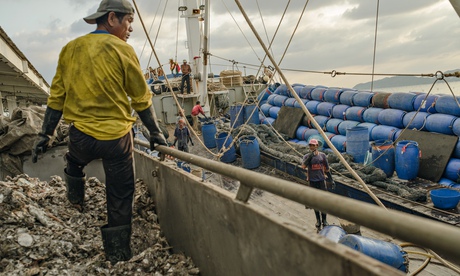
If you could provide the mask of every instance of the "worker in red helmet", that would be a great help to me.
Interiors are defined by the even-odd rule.
[[[327,177],[326,174],[329,170],[329,166],[326,155],[322,152],[318,151],[319,143],[317,139],[311,139],[309,142],[310,153],[306,154],[303,158],[301,167],[307,170],[307,181],[309,181],[310,188],[312,187],[323,190],[327,190],[325,181]],[[314,210],[317,221],[315,225],[318,231],[323,227],[329,225],[326,219],[327,215],[326,213],[322,213],[318,210]]]

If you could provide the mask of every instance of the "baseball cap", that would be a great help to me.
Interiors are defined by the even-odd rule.
[[[112,12],[129,13],[133,13],[134,15],[134,10],[131,4],[126,0],[102,0],[96,13],[95,13],[84,18],[83,19],[89,24],[96,24],[96,19],[104,15],[109,12],[114,11]]]
[[[188,61],[185,59],[182,61],[185,63]]]
[[[316,139],[312,139],[309,141],[309,145],[318,145],[318,141]]]

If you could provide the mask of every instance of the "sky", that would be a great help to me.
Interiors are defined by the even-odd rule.
[[[275,1],[251,0],[239,0],[266,46],[273,39],[271,53],[290,83],[321,85],[332,87],[352,87],[359,83],[372,81],[370,73],[385,74],[426,74],[460,68],[460,19],[448,0],[387,0],[383,1],[357,0],[310,0],[305,7],[305,0],[279,0]],[[82,18],[96,11],[100,0],[0,0],[0,25],[50,85],[54,75],[60,50],[69,41],[94,30],[96,26],[85,23]],[[243,17],[234,0],[211,0],[210,39],[211,66],[210,71],[216,74],[223,70],[236,69],[248,74],[256,74],[265,54],[259,43]],[[151,58],[152,49],[148,43],[139,18],[141,16],[161,63],[167,63],[170,57],[181,61],[188,58],[185,19],[179,17],[178,6],[182,5],[182,0],[134,0],[138,8],[133,25],[134,31],[128,41],[136,51],[143,69],[158,66],[156,60]],[[328,72],[334,71],[347,73],[333,77]],[[272,63],[265,58],[264,65],[268,67]],[[374,80],[380,79],[387,76],[375,76]],[[199,4],[205,0],[196,0]]]

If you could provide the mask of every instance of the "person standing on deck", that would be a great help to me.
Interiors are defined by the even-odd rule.
[[[326,155],[318,150],[319,145],[317,139],[311,139],[309,142],[309,147],[311,152],[303,157],[302,165],[300,166],[304,169],[307,169],[307,181],[309,181],[310,186],[318,189],[327,190],[326,184],[325,182],[326,178],[326,174],[329,170],[329,166]],[[321,230],[321,226],[324,227],[329,225],[326,219],[327,215],[326,213],[322,213],[318,210],[314,210],[317,221],[315,225],[318,231]]]
[[[174,77],[178,77],[177,76],[180,70],[180,67],[177,62],[175,62],[172,58],[168,60],[170,61],[169,62],[171,73]],[[176,71],[175,75],[174,72],[174,71]]]
[[[200,101],[196,101],[196,105],[192,108],[191,114],[193,122],[193,126],[192,126],[195,131],[195,132],[199,132],[198,127],[198,115],[201,114],[204,116],[206,116],[203,109],[200,104]]]
[[[187,94],[191,94],[190,93],[191,86],[190,75],[192,71],[191,68],[189,64],[187,64],[187,59],[186,61],[184,58],[183,63],[181,66],[182,75],[181,84],[181,93],[184,94],[184,84],[186,81],[187,85]]]
[[[133,163],[133,137],[132,126],[137,119],[131,115],[131,107],[135,110],[150,133],[150,147],[153,151],[156,145],[167,145],[166,140],[157,122],[151,98],[151,94],[145,81],[136,53],[127,41],[133,29],[131,25],[134,19],[134,9],[128,0],[102,0],[96,13],[83,19],[89,24],[97,24],[96,30],[71,41],[61,50],[55,76],[52,82],[42,129],[33,151],[33,162],[37,162],[38,154],[46,151],[50,139],[62,115],[66,122],[70,123],[68,149],[65,157],[67,165],[64,170],[68,201],[83,211],[86,177],[83,170],[88,163],[96,159],[102,159],[106,180],[106,191],[108,224],[101,227],[101,232],[106,259],[112,263],[129,260],[132,256],[130,245],[133,201],[135,182]]]
[[[188,145],[189,140],[192,146],[194,146],[193,142],[191,138],[189,130],[186,125],[184,119],[179,119],[178,125],[175,130],[174,135],[175,139],[174,141],[174,145],[175,147],[177,142],[178,144],[178,150],[186,152],[189,152]]]

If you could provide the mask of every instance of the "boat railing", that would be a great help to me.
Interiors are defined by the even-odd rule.
[[[460,258],[460,242],[458,238],[460,231],[457,227],[436,221],[393,210],[389,210],[370,204],[288,181],[209,159],[163,146],[159,146],[155,149],[160,152],[162,156],[167,155],[202,168],[202,169],[231,178],[240,182],[236,195],[235,200],[245,203],[249,200],[252,192],[256,188],[299,203],[349,221],[401,240],[419,245],[432,250],[456,263]],[[135,143],[149,149],[149,143],[135,138]]]

